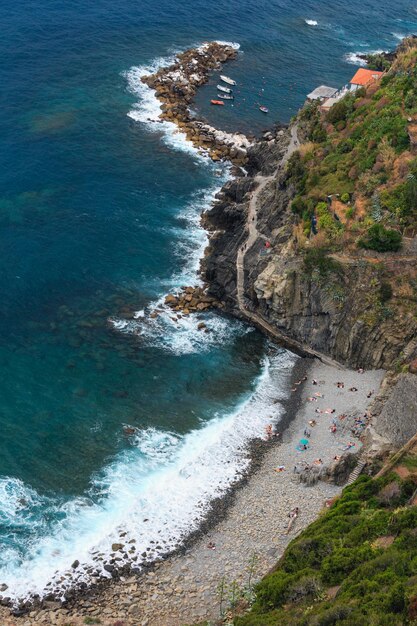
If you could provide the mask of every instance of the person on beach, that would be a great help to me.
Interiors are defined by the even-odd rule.
[[[273,471],[277,472],[281,472],[286,470],[285,466],[281,465],[274,469],[276,470]]]
[[[216,547],[214,543],[213,542],[209,542],[207,545],[207,549],[208,548],[212,550],[215,550]]]
[[[312,382],[313,385],[317,385],[318,383],[316,379],[313,379]]]
[[[270,441],[272,438],[274,434],[273,432],[273,428],[272,424],[268,424],[265,429],[265,430],[267,441]]]
[[[336,384],[338,388],[344,388],[344,383],[342,382],[337,382]]]
[[[349,387],[349,391],[353,392],[357,392],[359,390],[355,387],[351,387],[350,389]]]
[[[312,419],[314,420],[311,420],[308,422],[310,426],[314,427],[314,425],[315,427],[317,423],[316,420]]]
[[[292,509],[288,515],[289,519],[289,521],[285,534],[288,535],[297,518],[299,514],[299,507],[294,507],[296,508]]]
[[[332,424],[332,426],[330,427],[330,431],[333,435],[334,434],[337,432],[337,428],[336,424]]]

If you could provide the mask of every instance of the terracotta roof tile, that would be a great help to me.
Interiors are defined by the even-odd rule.
[[[383,72],[371,70],[363,68],[360,68],[351,80],[351,84],[359,85],[364,86],[379,79],[383,74]]]

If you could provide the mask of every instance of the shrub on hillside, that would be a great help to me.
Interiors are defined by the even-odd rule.
[[[327,115],[327,119],[330,123],[335,124],[346,120],[349,111],[346,103],[343,99],[342,101],[338,102],[331,107]]]
[[[390,68],[391,63],[386,57],[383,53],[376,53],[374,54],[369,54],[367,57],[367,64],[369,69],[379,71],[384,71]]]
[[[373,250],[380,252],[397,251],[401,248],[402,242],[402,237],[400,233],[393,229],[386,229],[382,224],[378,223],[371,226],[364,237],[359,240],[358,245],[363,248]]]
[[[304,267],[307,273],[310,274],[314,271],[317,271],[322,278],[326,277],[330,273],[342,274],[342,265],[330,257],[329,258],[327,249],[322,247],[323,248],[311,248],[307,249],[304,255]]]

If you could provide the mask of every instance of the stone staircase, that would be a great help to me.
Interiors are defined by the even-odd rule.
[[[363,458],[359,458],[357,465],[355,467],[349,476],[347,482],[346,481],[346,486],[351,485],[358,478],[366,464],[366,462]]]

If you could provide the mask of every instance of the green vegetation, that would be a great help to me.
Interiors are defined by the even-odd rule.
[[[391,65],[390,60],[382,53],[373,54],[367,55],[367,64],[370,69],[380,71],[384,71],[389,69]]]
[[[303,259],[305,271],[309,274],[317,273],[320,278],[327,278],[331,274],[342,275],[342,265],[328,255],[328,249],[323,247],[320,248],[310,248],[305,250]]]
[[[376,223],[369,227],[365,236],[359,240],[358,245],[366,249],[374,250],[379,252],[398,251],[401,247],[401,243],[402,239],[401,235],[398,231],[391,229],[386,229],[382,224]]]
[[[327,113],[322,113],[318,104],[310,104],[301,111],[298,121],[308,141],[300,153],[294,154],[288,163],[288,184],[296,189],[296,196],[292,204],[292,210],[303,222],[303,230],[306,236],[311,238],[321,233],[322,238],[345,249],[348,242],[352,249],[356,245],[380,252],[391,252],[399,249],[402,235],[409,231],[413,234],[417,228],[417,160],[410,136],[417,138],[417,43],[412,40],[401,51],[392,64],[383,55],[375,55],[370,59],[371,67],[389,69],[381,81],[366,89],[361,89],[333,105]],[[344,204],[350,204],[339,224],[335,223],[331,200],[337,198]],[[310,228],[313,215],[317,217],[317,233]]]
[[[403,480],[392,473],[377,480],[362,476],[354,485],[345,489],[342,496],[329,511],[311,525],[290,544],[274,572],[264,578],[256,588],[256,600],[249,614],[234,619],[235,626],[273,626],[277,625],[324,626],[336,625],[357,626],[397,626],[417,623],[417,508],[408,504],[417,486],[413,478]],[[416,463],[415,458],[412,462],[414,468]]]

